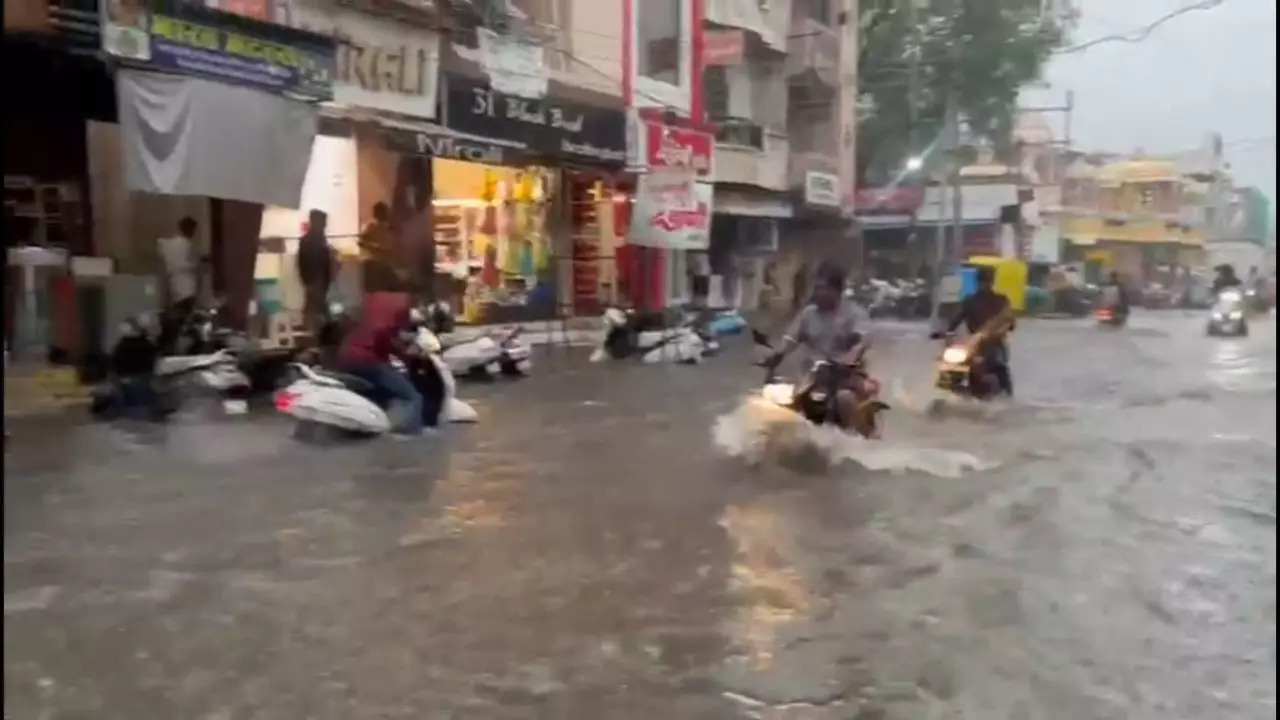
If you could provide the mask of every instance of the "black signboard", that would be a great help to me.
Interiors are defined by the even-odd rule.
[[[486,83],[450,73],[446,78],[447,88],[444,101],[445,125],[468,134],[521,142],[532,152],[595,164],[624,164],[626,147],[625,116],[621,108],[604,108],[551,98],[529,99],[493,91]]]
[[[442,131],[414,131],[395,128],[384,128],[383,132],[386,145],[389,149],[402,153],[423,155],[496,165],[503,165],[506,159],[505,147],[499,145],[457,137]]]

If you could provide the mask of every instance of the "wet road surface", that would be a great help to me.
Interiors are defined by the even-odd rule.
[[[886,327],[871,360],[895,403],[882,444],[846,448],[852,459],[816,475],[742,463],[713,446],[711,428],[759,378],[738,347],[702,367],[590,367],[554,357],[529,381],[468,389],[484,420],[420,442],[378,441],[329,449],[302,445],[272,416],[209,423],[189,418],[152,432],[35,422],[12,430],[5,480],[5,702],[7,718],[315,719],[560,718],[597,720],[969,718],[980,720],[1275,717],[1275,511],[1276,365],[1274,321],[1257,322],[1247,340],[1206,339],[1200,319],[1174,313],[1138,315],[1122,333],[1071,321],[1026,322],[1013,345],[1018,402],[980,415],[923,413],[933,348],[918,328]]]

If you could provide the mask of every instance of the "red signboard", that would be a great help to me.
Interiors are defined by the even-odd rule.
[[[689,129],[676,127],[656,122],[646,122],[646,159],[648,169],[683,169],[692,170],[698,178],[708,177],[712,171],[712,159],[715,145],[714,136],[710,133]]]
[[[887,188],[868,188],[858,189],[855,194],[854,205],[857,213],[913,213],[919,208],[923,201],[924,192],[923,188],[913,187],[891,187]]]
[[[705,30],[704,35],[703,58],[705,66],[727,66],[740,64],[743,60],[745,49],[745,36],[743,30]]]

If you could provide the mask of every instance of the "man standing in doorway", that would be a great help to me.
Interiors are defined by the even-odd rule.
[[[159,238],[158,249],[164,266],[166,299],[167,303],[161,324],[161,335],[159,343],[162,350],[172,350],[183,324],[195,309],[198,289],[198,270],[200,259],[195,236],[198,228],[196,221],[189,216],[181,219],[178,225],[178,235]]]
[[[178,235],[160,238],[158,245],[166,276],[167,303],[170,308],[182,308],[182,314],[189,313],[196,302],[198,257],[195,236],[198,227],[196,221],[190,217],[185,217],[178,223]]]
[[[299,276],[304,288],[304,318],[311,335],[316,338],[326,312],[327,296],[335,273],[334,253],[327,240],[327,213],[314,209],[310,211],[307,230],[300,240],[297,255],[297,267]]]
[[[398,275],[396,264],[397,257],[397,240],[390,219],[390,211],[387,203],[379,202],[372,207],[373,219],[366,225],[360,236],[359,242],[364,260],[364,292],[396,291],[396,279]]]

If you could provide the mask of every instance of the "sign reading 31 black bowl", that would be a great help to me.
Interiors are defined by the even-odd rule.
[[[625,115],[621,109],[609,109],[550,98],[529,99],[494,91],[484,83],[450,74],[445,102],[445,121],[448,128],[474,135],[521,142],[532,151],[592,163],[624,163],[626,154]]]

